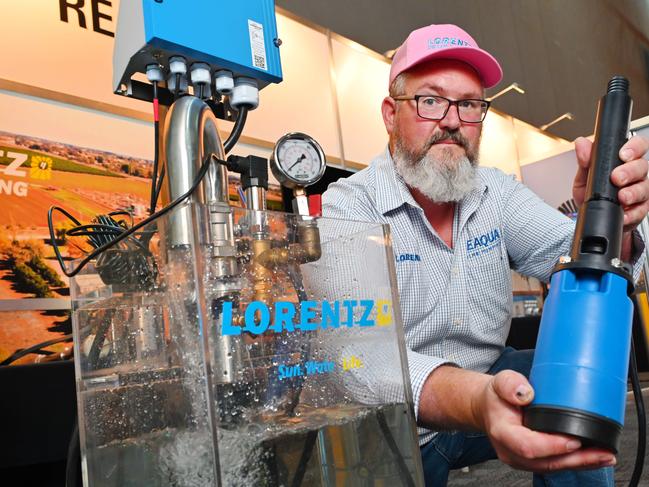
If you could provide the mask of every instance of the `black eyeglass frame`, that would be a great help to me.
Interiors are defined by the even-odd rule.
[[[437,121],[444,119],[448,113],[451,106],[455,106],[460,120],[465,123],[482,123],[486,117],[488,111],[492,102],[487,100],[470,98],[457,100],[452,100],[442,96],[430,94],[418,94],[420,95],[404,96],[406,95],[390,97],[396,101],[406,101],[415,100],[416,104],[417,115],[421,118],[428,120]],[[446,109],[441,117],[437,118],[433,118],[422,116],[419,112],[419,98],[428,98],[430,97],[442,99],[448,102]],[[480,121],[465,121],[460,114],[459,106],[458,104],[466,101],[475,101],[485,103],[486,107]]]

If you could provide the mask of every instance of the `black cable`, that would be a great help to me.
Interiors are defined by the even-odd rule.
[[[181,73],[176,73],[175,76],[175,82],[174,97],[174,101],[178,98],[180,90],[181,77]]]
[[[415,484],[412,478],[411,473],[408,468],[396,442],[387,424],[384,414],[382,410],[377,410],[376,417],[380,428],[385,438],[389,448],[393,454],[400,471],[401,471],[402,477],[408,487],[415,487]]]
[[[125,230],[121,230],[117,227],[113,227],[105,225],[98,225],[91,224],[87,225],[84,225],[71,229],[65,234],[72,237],[87,237],[91,245],[96,248],[106,243],[102,237],[111,235],[113,237],[122,233]]]
[[[635,352],[635,347],[633,337],[631,343],[630,370],[630,377],[633,391],[638,422],[638,442],[634,467],[631,479],[629,483],[629,487],[637,487],[643,470],[646,447],[646,416],[642,394],[638,374]],[[638,303],[636,299],[636,309]]]
[[[84,236],[91,235],[89,236],[98,235],[96,236],[119,234],[123,232],[126,228],[121,226],[97,223],[90,223],[92,224],[79,225],[67,231],[65,235],[72,236]],[[102,239],[95,239],[94,241],[100,242]]]
[[[112,212],[108,213],[108,216],[114,216],[121,215],[128,216],[130,219],[131,227],[133,223],[133,215],[130,211],[124,210],[117,210]]]
[[[101,353],[106,337],[106,335],[112,323],[112,312],[107,312],[108,316],[104,316],[102,321],[96,331],[88,356],[88,362],[92,368],[99,368],[99,361]]]
[[[150,198],[150,207],[149,214],[154,214],[156,202],[154,198],[156,192],[159,161],[159,122],[158,99],[158,83],[153,80],[153,93],[154,115],[154,160],[153,165]]]
[[[317,439],[318,431],[310,431],[307,435],[302,453],[291,485],[293,487],[300,487],[302,484],[306,470],[307,465],[311,457]]]
[[[62,213],[76,225],[81,225],[81,222],[78,220],[72,215],[64,209],[60,207],[59,211]],[[50,228],[50,237],[53,237],[52,231],[51,233],[52,228]],[[50,211],[52,207],[51,206]]]
[[[118,243],[132,236],[139,230],[167,213],[177,206],[190,196],[194,192],[205,176],[212,161],[222,164],[227,164],[210,153],[205,159],[192,185],[187,192],[178,197],[166,207],[144,219],[105,244],[97,248],[82,259],[77,266],[71,270],[67,269],[55,239],[53,223],[53,215],[54,211],[58,211],[69,217],[73,222],[80,223],[68,212],[62,208],[53,205],[48,212],[48,224],[51,242],[58,262],[62,270],[67,277],[73,277],[89,262],[108,249],[114,246]]]
[[[239,109],[232,131],[227,139],[224,144],[224,150],[225,154],[229,153],[234,146],[237,142],[243,130],[246,120],[249,107],[245,105],[241,105]]]
[[[139,240],[132,236],[121,245],[119,249],[109,250],[98,257],[96,264],[96,269],[103,281],[108,284],[115,284],[126,286],[137,284],[140,288],[144,287],[151,288],[155,285],[157,274],[157,266],[148,246],[150,239],[154,233],[153,228],[147,232],[143,232]],[[79,225],[67,231],[67,235],[74,237],[87,237],[88,241],[95,249],[107,244],[130,228],[124,220],[117,221],[109,215],[99,215],[94,218],[93,223],[86,225]],[[111,212],[111,215],[128,214],[133,225],[132,215],[125,211]],[[70,221],[77,222],[73,217]]]
[[[159,177],[157,186],[155,190],[154,203],[157,207],[157,203],[161,191],[163,182],[166,174],[165,166],[163,165],[161,169]]]
[[[8,365],[21,358],[29,354],[37,352],[43,348],[59,343],[71,340],[72,338],[72,334],[67,334],[67,335],[36,344],[30,347],[18,351],[13,354],[0,363],[0,366]]]
[[[154,120],[154,137],[155,141],[154,156],[154,165],[151,184],[150,197],[150,203],[149,214],[155,213],[155,190],[157,186],[157,175],[159,160],[159,122]]]

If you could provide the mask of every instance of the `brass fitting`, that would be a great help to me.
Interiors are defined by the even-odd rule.
[[[268,269],[275,269],[284,265],[291,264],[301,264],[316,261],[321,257],[322,253],[320,241],[319,230],[315,222],[308,222],[307,224],[303,224],[298,227],[298,235],[299,243],[290,244],[287,248],[277,248],[273,249],[269,248],[258,256],[255,253],[255,263]]]
[[[256,239],[252,241],[253,259],[252,268],[254,299],[268,304],[272,301],[271,297],[272,283],[272,270],[263,264],[263,256],[271,251],[271,241],[268,239]]]
[[[311,221],[301,225],[298,228],[298,234],[299,244],[292,244],[302,246],[304,253],[302,257],[303,261],[296,262],[300,264],[319,260],[322,254],[319,230],[315,221]]]

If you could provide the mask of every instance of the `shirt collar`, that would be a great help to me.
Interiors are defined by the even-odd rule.
[[[378,210],[384,215],[389,212],[398,208],[405,204],[420,208],[419,204],[415,201],[403,178],[396,171],[395,166],[388,147],[386,147],[384,153],[375,159],[374,163],[376,175],[376,193],[381,196],[376,198]],[[459,204],[460,210],[460,215],[467,218],[477,209],[487,188],[478,170],[476,187],[471,190],[463,199]]]

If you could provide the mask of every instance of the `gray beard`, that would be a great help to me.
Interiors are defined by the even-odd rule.
[[[397,139],[393,156],[397,173],[401,175],[407,185],[418,190],[425,196],[431,200],[440,203],[461,201],[476,185],[477,159],[464,156],[454,158],[450,151],[443,151],[442,156],[436,159],[427,153],[418,158],[404,149],[401,142]]]

